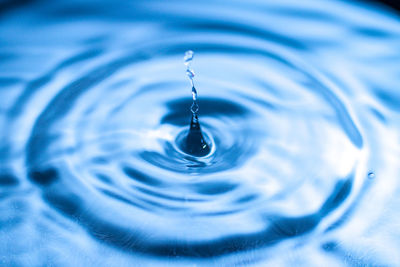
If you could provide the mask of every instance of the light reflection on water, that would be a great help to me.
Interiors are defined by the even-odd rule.
[[[182,265],[271,265],[340,266],[344,264],[360,266],[395,265],[399,263],[399,178],[400,77],[398,67],[400,56],[400,23],[398,17],[385,10],[359,3],[296,1],[268,3],[261,1],[132,1],[56,1],[42,1],[17,7],[4,13],[0,27],[0,236],[0,264],[7,266],[72,266],[93,265],[105,266]],[[175,142],[177,136],[190,124],[192,98],[181,56],[189,48],[195,51],[196,87],[199,93],[199,114],[203,129],[212,144],[211,155],[199,158],[184,155]]]

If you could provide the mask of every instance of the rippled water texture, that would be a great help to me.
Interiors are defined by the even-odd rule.
[[[0,28],[0,266],[232,266],[236,265],[275,266],[400,266],[400,144],[400,21],[397,15],[381,7],[336,1],[70,1],[42,1],[1,9]],[[186,76],[183,55],[189,48],[196,53],[192,66],[195,71],[201,127],[212,151],[204,157],[194,157],[183,152],[177,143],[190,126],[191,86]]]

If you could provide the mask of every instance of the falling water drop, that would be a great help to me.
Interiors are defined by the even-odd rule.
[[[193,59],[194,53],[191,49],[185,53],[184,59],[184,63],[186,67],[186,73],[190,80],[192,89],[192,103],[191,108],[192,116],[189,130],[186,136],[180,145],[182,150],[186,153],[196,156],[203,156],[208,155],[211,149],[209,145],[206,141],[202,132],[201,129],[198,117],[198,113],[199,107],[197,101],[197,91],[195,87],[193,79],[195,75],[193,70],[191,68],[191,63]]]

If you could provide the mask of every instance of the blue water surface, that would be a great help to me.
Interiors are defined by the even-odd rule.
[[[0,266],[400,266],[400,103],[400,21],[398,15],[381,6],[355,1],[264,1],[260,0],[202,1],[43,0],[0,3],[0,156]],[[192,64],[198,96],[198,113],[204,135],[211,148],[210,154],[199,157],[184,153],[179,143],[190,124],[192,97],[183,57],[186,50],[196,51]]]

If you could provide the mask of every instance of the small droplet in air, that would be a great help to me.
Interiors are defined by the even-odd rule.
[[[190,64],[193,58],[194,52],[191,50],[189,50],[185,52],[184,61],[184,63],[187,67]]]
[[[191,79],[193,79],[195,75],[194,71],[190,69],[187,69],[186,74],[187,72],[187,76]]]
[[[375,173],[371,171],[369,172],[368,173],[368,178],[370,179],[374,179],[376,175],[375,174]]]

